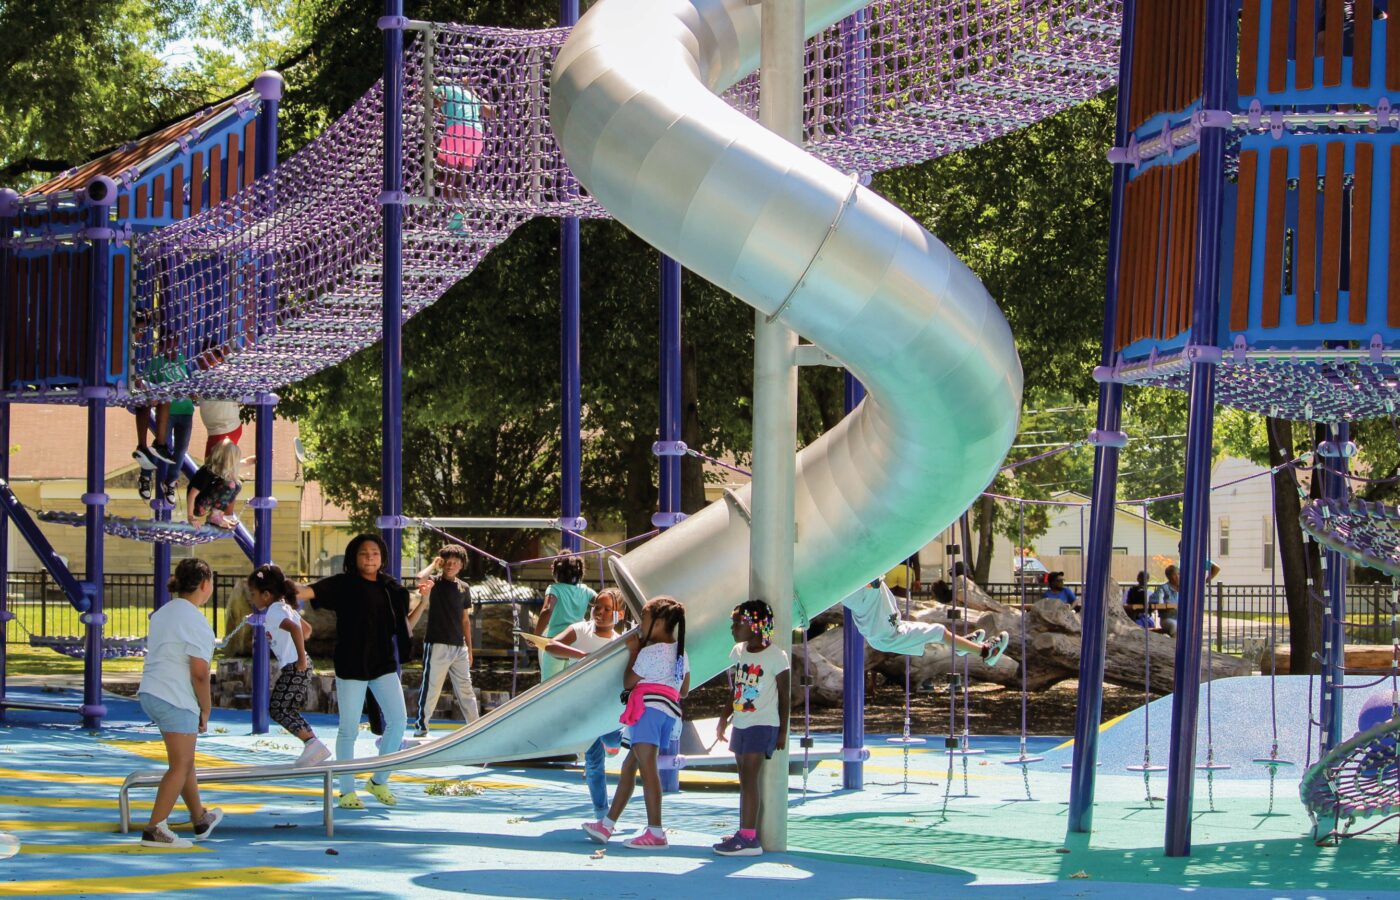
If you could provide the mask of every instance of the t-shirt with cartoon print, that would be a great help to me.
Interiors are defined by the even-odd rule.
[[[746,642],[735,645],[730,655],[731,662],[730,677],[732,688],[732,726],[736,728],[779,726],[777,676],[790,668],[787,654],[773,644],[756,653],[748,650]]]

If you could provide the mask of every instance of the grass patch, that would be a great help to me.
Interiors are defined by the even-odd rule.
[[[23,675],[69,675],[81,677],[84,670],[84,660],[70,657],[49,649],[10,644],[6,648],[7,673],[12,676]],[[125,657],[103,661],[103,671],[109,673],[141,673],[144,662],[144,657]]]

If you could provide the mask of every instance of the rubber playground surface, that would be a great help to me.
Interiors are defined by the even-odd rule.
[[[1193,857],[1167,860],[1161,853],[1163,803],[1145,800],[1143,776],[1118,770],[1113,747],[1142,743],[1132,716],[1106,728],[1092,838],[1064,839],[1069,780],[1056,739],[1034,738],[1029,751],[1048,760],[1024,768],[1002,764],[1018,752],[1013,738],[973,738],[983,754],[953,759],[952,781],[939,736],[909,751],[906,789],[904,749],[872,735],[865,792],[840,791],[840,763],[823,762],[804,779],[792,778],[789,852],[748,859],[715,858],[708,847],[736,827],[735,777],[717,772],[683,772],[681,793],[664,801],[672,848],[659,854],[627,850],[616,840],[602,853],[577,830],[590,808],[579,769],[505,768],[401,773],[392,778],[399,806],[388,810],[367,797],[365,812],[337,811],[335,838],[325,837],[318,780],[210,787],[204,797],[228,815],[213,839],[188,851],[148,851],[118,832],[117,793],[125,774],[163,760],[159,737],[133,701],[109,697],[110,723],[95,735],[47,714],[11,711],[0,744],[0,896],[240,896],[239,891],[263,888],[281,896],[379,898],[440,896],[666,898],[705,897],[1120,897],[1125,896],[1400,897],[1400,853],[1394,825],[1335,847],[1314,847],[1293,776],[1280,777],[1271,806],[1268,780],[1256,770],[1218,773],[1212,785],[1197,783]],[[201,766],[268,761],[273,753],[295,755],[297,742],[284,735],[250,736],[246,711],[215,711],[209,736],[200,739]],[[639,791],[619,830],[624,836],[643,822]],[[153,792],[137,791],[133,806],[138,829]],[[325,740],[335,735],[331,718],[317,715],[312,722]],[[1151,795],[1165,794],[1165,776],[1153,775]],[[360,754],[374,752],[366,731]],[[837,736],[821,736],[818,743],[840,745]]]

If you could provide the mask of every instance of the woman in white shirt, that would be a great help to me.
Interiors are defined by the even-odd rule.
[[[151,615],[145,660],[138,696],[143,709],[159,728],[167,750],[168,768],[158,788],[149,823],[143,831],[141,846],[161,848],[190,848],[191,841],[174,836],[167,821],[178,796],[182,796],[190,814],[195,840],[206,840],[224,816],[219,808],[205,808],[200,800],[194,765],[196,735],[206,731],[211,706],[210,668],[215,642],[214,632],[201,609],[213,593],[212,570],[204,560],[193,558],[181,561],[168,585],[176,596]]]

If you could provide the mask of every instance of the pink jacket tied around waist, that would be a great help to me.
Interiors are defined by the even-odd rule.
[[[654,695],[663,697],[679,704],[680,696],[678,690],[667,685],[658,683],[642,682],[635,686],[630,692],[626,706],[620,718],[621,724],[632,725],[640,721],[645,710],[645,700],[648,695]]]

